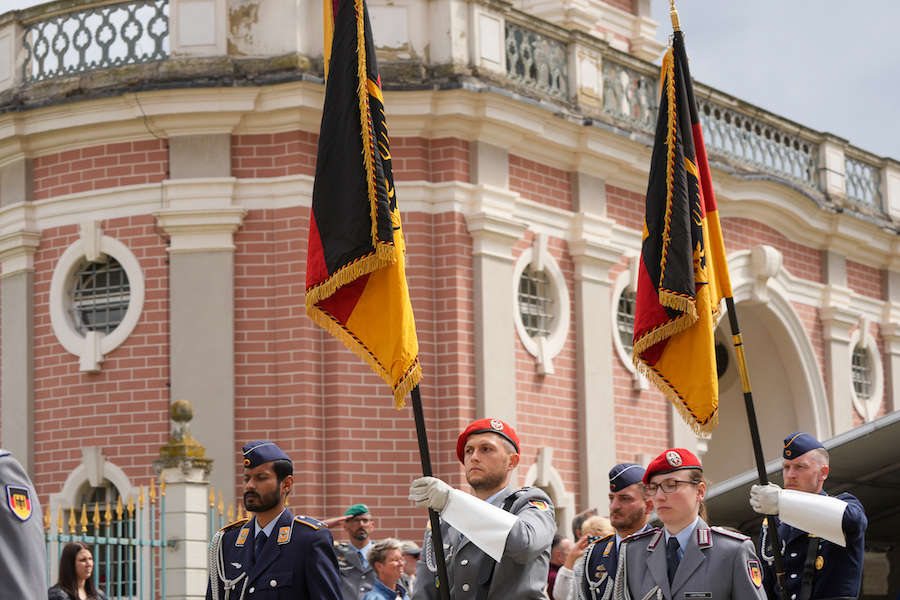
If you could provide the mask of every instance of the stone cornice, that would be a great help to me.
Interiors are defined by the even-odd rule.
[[[39,232],[21,230],[0,236],[0,270],[0,279],[19,273],[33,271],[33,255],[39,244],[41,236]]]

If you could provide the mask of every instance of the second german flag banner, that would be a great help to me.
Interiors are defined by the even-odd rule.
[[[319,140],[308,244],[306,287],[306,311],[312,319],[359,355],[391,386],[397,407],[403,406],[405,397],[421,378],[416,331],[405,273],[405,246],[396,199],[383,98],[369,19],[364,0],[324,0],[325,98]]]
[[[636,365],[674,404],[684,419],[697,434],[710,432],[718,423],[718,388],[714,335],[721,300],[732,295],[719,219],[681,31],[675,31],[672,45],[664,57],[661,70],[660,105],[650,169],[638,280],[633,357]]]

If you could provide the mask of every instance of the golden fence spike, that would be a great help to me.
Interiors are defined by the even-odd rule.
[[[68,519],[69,533],[73,535],[76,531],[75,529],[76,523],[75,515],[74,511],[74,507],[70,508],[69,521]]]
[[[83,502],[80,520],[81,530],[82,534],[87,532],[88,519],[87,517],[86,504]]]
[[[224,504],[223,495],[221,491],[219,493],[218,511],[219,517],[223,516],[224,512]]]
[[[129,519],[133,517],[135,508],[134,500],[132,495],[129,495],[128,499],[127,508]]]
[[[96,503],[94,508],[92,522],[95,535],[98,535],[101,521],[100,514],[100,503]]]
[[[107,528],[110,527],[112,518],[111,507],[109,500],[107,498],[105,509],[104,517]]]
[[[160,472],[160,496],[163,497],[166,495],[165,489],[166,485],[165,477],[164,472]]]
[[[148,496],[149,494],[149,501],[151,505],[155,504],[156,498],[156,488],[154,479],[151,478],[150,482]]]
[[[58,507],[58,516],[57,520],[58,530],[58,534],[62,534],[64,530],[64,524],[63,511],[62,507]]]
[[[51,512],[49,507],[47,507],[47,511],[44,515],[44,524],[45,530],[49,535],[49,533],[51,526]]]
[[[143,484],[139,488],[139,490],[138,507],[142,510],[143,510],[145,501],[144,488]]]
[[[214,486],[210,484],[209,489],[209,505],[211,508],[215,506],[215,493]]]
[[[234,522],[234,511],[235,513],[234,507],[234,503],[230,502],[228,506],[227,515],[227,521],[230,523]]]
[[[122,499],[120,495],[117,498],[115,513],[116,511],[116,520],[120,522],[122,521],[123,511]]]

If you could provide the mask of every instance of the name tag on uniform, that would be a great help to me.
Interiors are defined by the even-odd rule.
[[[711,598],[712,594],[708,592],[688,592],[683,596],[687,599],[692,598]]]

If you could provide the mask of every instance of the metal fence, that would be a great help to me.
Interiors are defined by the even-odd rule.
[[[95,586],[103,589],[110,599],[166,598],[165,512],[166,496],[164,476],[160,476],[159,485],[151,479],[146,496],[144,486],[140,486],[138,497],[118,498],[114,507],[109,503],[82,504],[79,511],[74,507],[57,510],[55,525],[49,512],[44,515],[48,584],[52,585],[50,565],[58,563],[66,542],[81,542],[91,546],[95,567],[93,573]]]

